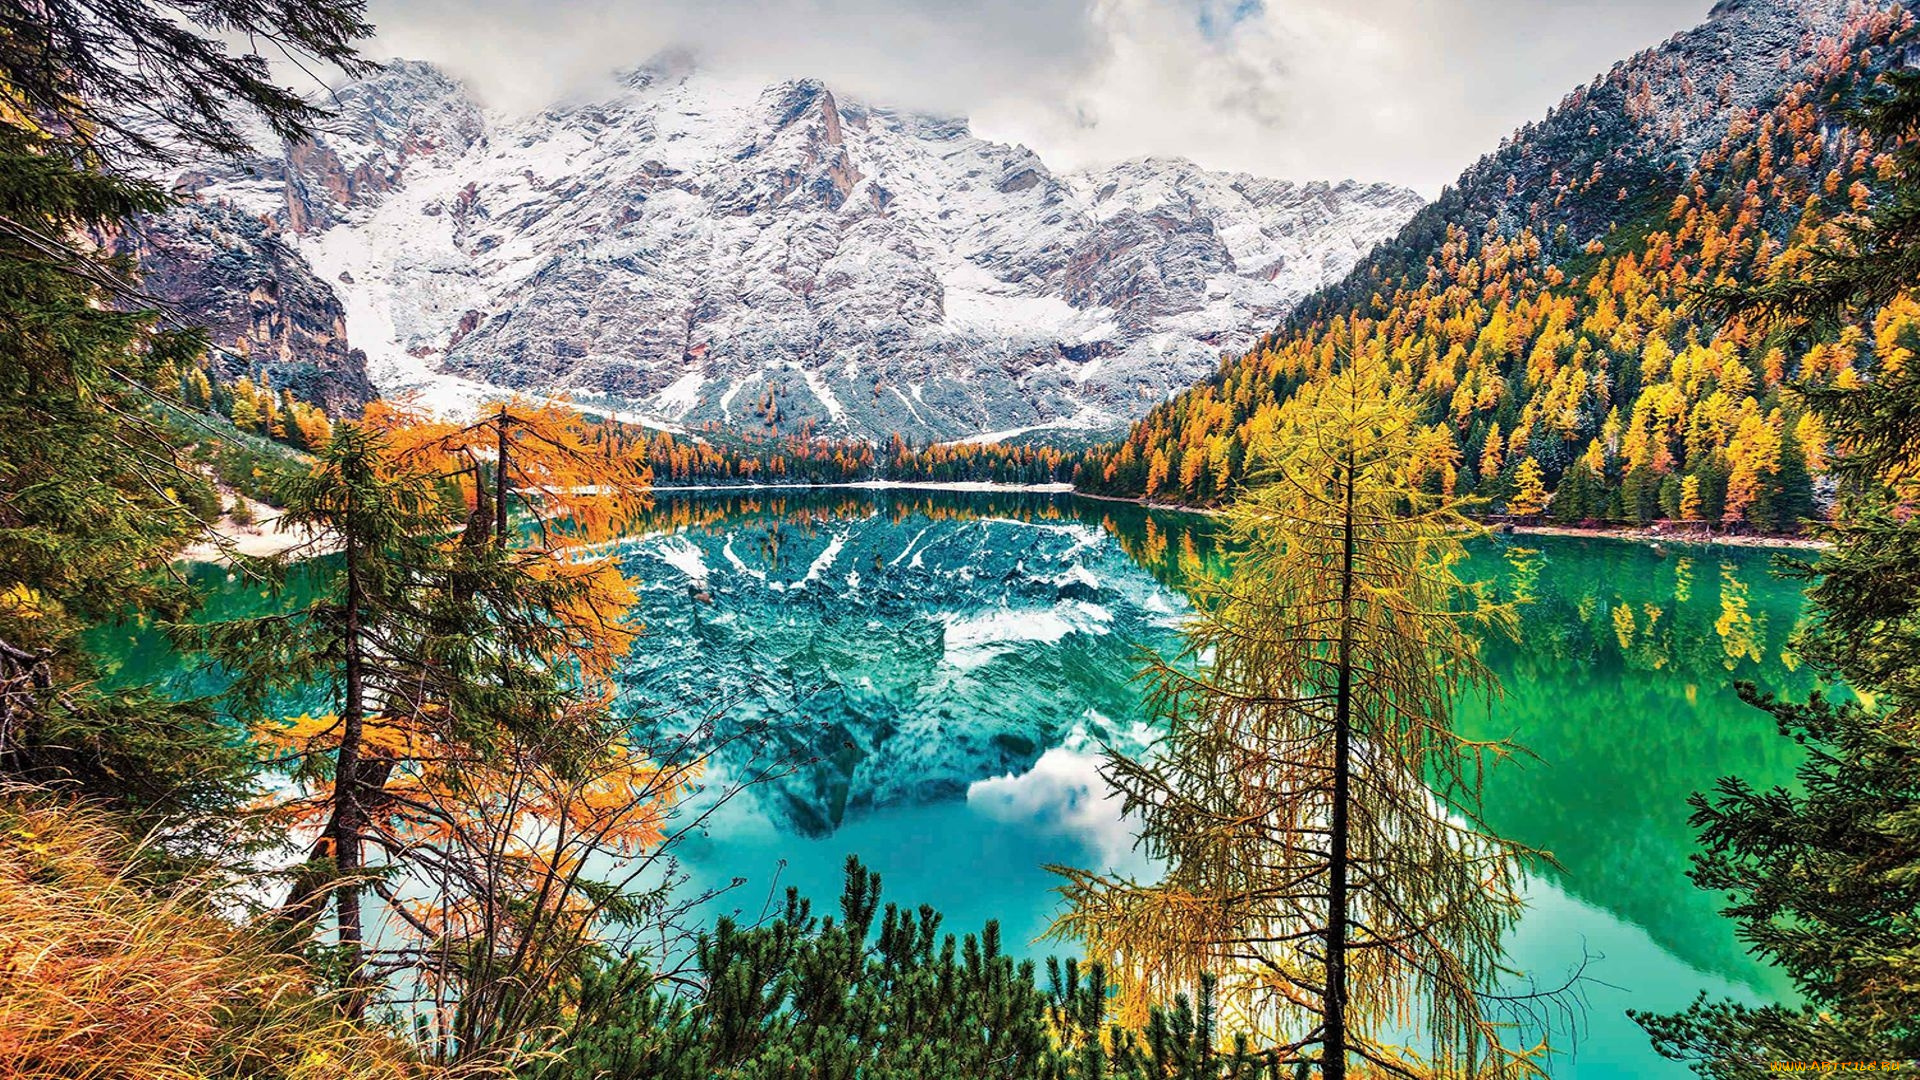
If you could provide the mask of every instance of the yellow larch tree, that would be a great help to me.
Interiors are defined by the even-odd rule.
[[[1159,871],[1150,880],[1057,866],[1070,907],[1052,932],[1078,940],[1117,977],[1121,1020],[1141,1021],[1150,1005],[1216,976],[1225,1029],[1245,1029],[1282,1062],[1336,1080],[1349,1076],[1536,1076],[1539,1048],[1509,1048],[1495,985],[1501,974],[1501,936],[1520,910],[1519,874],[1527,853],[1490,835],[1479,823],[1480,770],[1511,748],[1464,739],[1452,726],[1453,701],[1492,682],[1478,658],[1482,634],[1511,631],[1512,612],[1455,575],[1470,527],[1454,498],[1420,490],[1419,403],[1376,361],[1358,359],[1304,390],[1287,406],[1274,433],[1255,444],[1249,488],[1225,513],[1236,562],[1230,575],[1200,592],[1182,657],[1153,664],[1154,701],[1168,728],[1159,746],[1141,760],[1110,753],[1103,767]]]
[[[1537,461],[1531,456],[1526,456],[1515,469],[1514,480],[1515,489],[1507,504],[1508,513],[1521,518],[1537,517],[1545,508],[1549,499],[1542,471]]]

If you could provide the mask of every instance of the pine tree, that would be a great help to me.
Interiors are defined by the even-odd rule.
[[[363,0],[331,0],[287,6],[243,0],[200,0],[186,9],[150,0],[62,0],[56,3],[21,3],[0,12],[0,116],[46,120],[43,130],[59,155],[119,170],[146,162],[179,160],[197,150],[235,156],[255,149],[246,133],[245,116],[258,116],[281,138],[300,139],[329,114],[324,106],[285,86],[265,54],[233,52],[227,42],[272,43],[274,57],[314,68],[360,73],[372,67],[356,55],[355,42],[371,34]]]
[[[850,856],[838,917],[821,917],[791,888],[777,917],[746,928],[725,917],[697,943],[694,969],[680,979],[696,988],[690,995],[666,991],[663,976],[634,957],[592,965],[582,977],[571,1017],[550,1053],[532,1057],[526,1080],[706,1080],[718,1076],[749,1078],[805,1077],[901,1080],[1279,1080],[1284,1074],[1273,1056],[1248,1050],[1242,1037],[1223,1050],[1211,979],[1150,1016],[1137,1032],[1108,1024],[1108,987],[1100,967],[1049,961],[1044,987],[1032,961],[1015,961],[1002,951],[996,923],[960,938],[942,932],[942,916],[926,905],[912,911],[881,903],[880,879]]]
[[[245,757],[198,706],[173,704],[148,691],[100,691],[82,632],[135,608],[163,618],[184,611],[192,599],[176,582],[152,572],[201,529],[192,506],[212,496],[205,480],[187,469],[146,414],[145,384],[189,363],[199,345],[193,334],[157,331],[152,313],[118,307],[101,281],[123,281],[130,267],[92,254],[62,258],[39,238],[109,223],[160,205],[152,192],[68,166],[16,129],[0,123],[0,337],[0,561],[0,775],[31,782],[76,784],[80,793],[132,814],[141,827],[227,813],[246,795]]]
[[[1662,514],[1667,487],[1666,480],[1656,474],[1651,467],[1643,464],[1631,467],[1623,477],[1619,493],[1620,515],[1623,521],[1643,527]]]
[[[1605,503],[1605,493],[1600,480],[1583,459],[1568,468],[1553,496],[1551,508],[1553,521],[1565,525],[1578,525],[1589,519],[1601,516],[1601,509]]]
[[[363,422],[337,427],[311,475],[284,492],[286,523],[339,550],[339,559],[301,582],[314,599],[301,610],[191,630],[199,645],[238,675],[233,698],[248,710],[261,710],[274,690],[308,686],[333,702],[331,712],[263,726],[261,739],[281,749],[301,790],[281,802],[276,814],[290,825],[318,824],[322,840],[297,876],[282,914],[290,925],[308,929],[330,904],[344,970],[357,982],[363,969],[362,893],[369,888],[407,925],[438,942],[440,951],[403,949],[385,959],[406,969],[432,968],[436,984],[464,977],[456,1043],[469,1053],[515,1032],[499,1030],[499,1014],[526,1005],[525,985],[508,1000],[478,1001],[500,986],[499,948],[523,962],[540,947],[576,948],[589,927],[561,911],[587,887],[576,872],[542,860],[529,872],[503,871],[489,844],[526,844],[536,815],[569,816],[593,848],[637,848],[658,839],[658,809],[671,801],[698,763],[646,761],[626,744],[625,725],[608,713],[612,674],[634,633],[622,620],[633,594],[615,563],[580,549],[615,531],[644,496],[645,471],[615,447],[587,447],[575,429],[582,419],[556,409],[501,410],[472,428],[434,423],[376,405]],[[423,862],[458,888],[427,917],[382,884],[388,868]],[[509,527],[507,500],[520,499],[533,529],[523,536]],[[475,444],[494,451],[492,483],[480,483]],[[479,958],[479,972],[441,967],[448,960]]]
[[[1799,439],[1790,434],[1782,440],[1778,470],[1774,478],[1771,508],[1774,528],[1797,534],[1817,513],[1812,482],[1805,452]]]
[[[1807,748],[1795,789],[1759,790],[1731,776],[1691,801],[1703,848],[1691,876],[1701,888],[1726,895],[1743,940],[1792,978],[1801,1003],[1754,1006],[1702,997],[1681,1014],[1635,1014],[1661,1052],[1716,1080],[1768,1076],[1770,1061],[1911,1061],[1920,1052],[1920,735],[1920,524],[1910,514],[1920,473],[1920,377],[1908,363],[1882,367],[1866,385],[1805,390],[1835,438],[1841,495],[1835,522],[1818,529],[1834,546],[1804,572],[1811,580],[1812,623],[1796,644],[1803,658],[1852,690],[1793,703],[1740,686],[1742,698],[1774,715],[1783,734]],[[1822,251],[1805,271],[1752,287],[1719,289],[1708,298],[1782,339],[1821,342],[1846,321],[1898,299],[1920,280],[1920,72],[1887,75],[1894,92],[1866,111],[1864,124],[1895,147],[1896,183],[1842,248]]]
[[[138,0],[61,0],[7,5],[0,13],[0,644],[0,771],[15,779],[76,784],[80,793],[131,814],[135,829],[192,819],[226,830],[235,803],[248,795],[244,750],[198,706],[169,702],[147,691],[101,691],[81,631],[133,609],[163,618],[182,613],[192,597],[155,571],[201,528],[193,508],[216,503],[206,481],[176,456],[174,441],[150,416],[152,403],[198,367],[199,335],[162,326],[160,314],[139,295],[129,263],[103,257],[88,239],[168,204],[168,194],[142,175],[159,149],[233,151],[243,148],[233,116],[251,109],[289,138],[301,135],[322,110],[272,81],[265,58],[231,54],[219,34],[272,42],[290,56],[352,67],[352,40],[367,33],[357,0],[325,0],[292,6],[221,0],[182,7]]]
[[[1317,1063],[1323,1077],[1345,1077],[1349,1064],[1442,1075],[1530,1071],[1531,1053],[1507,1048],[1481,994],[1497,976],[1500,935],[1517,913],[1519,850],[1477,829],[1477,777],[1483,756],[1507,749],[1473,744],[1452,732],[1451,704],[1460,692],[1489,682],[1477,659],[1480,632],[1510,626],[1511,613],[1460,582],[1454,573],[1466,524],[1455,500],[1421,493],[1413,484],[1418,405],[1377,363],[1356,362],[1295,397],[1278,432],[1257,447],[1255,482],[1226,515],[1238,558],[1231,576],[1202,598],[1182,660],[1155,664],[1156,704],[1170,726],[1164,744],[1146,761],[1110,754],[1103,771],[1140,823],[1143,847],[1166,868],[1163,879],[1146,882],[1060,867],[1071,906],[1054,931],[1083,940],[1123,988],[1121,1022],[1143,1022],[1147,1004],[1216,971],[1226,1012],[1287,1063]],[[1406,1054],[1392,1045],[1412,1015],[1421,1048]]]
[[[1726,513],[1729,473],[1726,463],[1718,453],[1706,456],[1691,468],[1683,478],[1683,488],[1688,482],[1692,482],[1695,499],[1692,513],[1687,512],[1684,489],[1682,519],[1697,520],[1710,523],[1721,521]]]

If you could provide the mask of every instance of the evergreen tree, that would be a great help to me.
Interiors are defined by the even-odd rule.
[[[1466,525],[1456,501],[1416,490],[1418,406],[1378,362],[1356,361],[1293,399],[1281,428],[1255,450],[1262,471],[1226,517],[1238,554],[1231,576],[1202,597],[1182,661],[1155,664],[1156,703],[1170,726],[1163,746],[1145,761],[1109,754],[1104,771],[1140,824],[1143,847],[1166,868],[1160,881],[1141,881],[1064,868],[1071,907],[1055,932],[1080,938],[1121,982],[1123,1022],[1143,1022],[1145,1004],[1217,971],[1222,999],[1281,1060],[1339,1079],[1350,1065],[1408,1075],[1532,1072],[1531,1053],[1507,1047],[1483,993],[1497,976],[1501,934],[1517,914],[1519,850],[1478,830],[1477,779],[1483,756],[1507,749],[1471,743],[1452,731],[1451,707],[1458,694],[1489,679],[1477,660],[1480,632],[1509,627],[1512,614],[1454,576]],[[1401,1048],[1406,1028],[1414,1028],[1415,1047]]]
[[[270,44],[278,57],[300,64],[359,73],[372,67],[356,55],[355,44],[373,30],[364,20],[365,0],[330,0],[292,5],[252,0],[202,0],[183,6],[148,0],[27,0],[0,9],[0,115],[39,124],[58,152],[116,171],[201,150],[232,156],[254,149],[245,133],[245,116],[259,116],[282,138],[299,139],[328,114],[324,106],[281,84],[264,54],[232,51],[228,41]]]
[[[504,974],[492,958],[506,936],[521,961],[546,946],[572,950],[587,929],[554,908],[576,898],[577,872],[503,871],[487,842],[524,844],[534,802],[553,815],[603,799],[612,813],[591,816],[591,849],[642,846],[657,835],[656,805],[685,783],[687,765],[642,762],[625,744],[624,725],[607,712],[613,669],[635,634],[622,620],[633,594],[611,559],[581,549],[609,538],[644,499],[645,469],[611,446],[592,448],[580,439],[578,414],[501,404],[474,426],[439,424],[376,404],[363,422],[336,428],[312,474],[284,491],[285,521],[341,555],[302,581],[314,597],[301,611],[183,631],[238,675],[233,698],[256,712],[289,687],[312,688],[333,710],[267,726],[262,735],[283,750],[303,791],[280,806],[282,817],[321,825],[321,838],[281,912],[295,926],[310,926],[328,904],[334,912],[334,936],[351,979],[363,968],[362,893],[371,887],[389,911],[407,912],[407,900],[381,883],[400,869],[426,864],[431,880],[460,882],[429,935],[439,948],[384,956],[390,967],[432,970],[432,983],[462,978],[456,1041],[466,1054],[516,1033],[498,1028],[502,1013],[520,1013],[525,993],[485,1002]],[[446,910],[475,907],[489,911],[479,930],[456,930]],[[535,527],[521,534],[506,510],[517,499]],[[517,919],[491,909],[530,903],[537,919]],[[478,958],[478,969],[437,967],[449,957]],[[477,448],[492,451],[492,475],[483,479]]]
[[[1728,472],[1725,462],[1716,454],[1703,457],[1683,478],[1682,519],[1717,523],[1723,517],[1726,505]],[[1683,489],[1689,481],[1693,482],[1696,496],[1692,510],[1686,509],[1687,499]]]
[[[1211,980],[1202,980],[1194,1000],[1183,995],[1169,1008],[1155,1010],[1138,1032],[1108,1024],[1108,989],[1102,970],[1049,961],[1044,989],[1032,961],[1015,961],[1001,951],[997,924],[958,939],[941,931],[941,916],[931,908],[880,907],[880,879],[849,857],[839,917],[821,917],[791,888],[779,916],[758,927],[742,927],[725,918],[697,944],[691,994],[664,991],[662,976],[634,958],[594,965],[582,978],[570,1018],[551,1053],[532,1056],[520,1075],[527,1080],[772,1080],[795,1077],[854,1080],[1280,1080],[1285,1075],[1274,1056],[1248,1050],[1243,1039],[1222,1050]]]
[[[1600,517],[1606,500],[1602,482],[1583,460],[1569,467],[1553,495],[1551,509],[1553,520],[1564,525],[1577,525],[1592,518]]]
[[[1778,471],[1773,480],[1770,508],[1774,528],[1791,533],[1799,533],[1806,523],[1815,517],[1817,510],[1805,451],[1798,438],[1789,433],[1782,441]]]
[[[1661,515],[1661,499],[1663,491],[1663,481],[1649,466],[1642,464],[1629,468],[1623,475],[1616,499],[1618,520],[1629,524],[1645,526]]]
[[[182,611],[191,600],[181,587],[152,572],[202,527],[192,508],[212,496],[205,480],[184,467],[146,416],[140,385],[164,379],[199,348],[193,335],[155,331],[151,313],[116,308],[101,281],[121,282],[129,267],[95,255],[67,255],[38,239],[107,223],[160,205],[153,193],[71,167],[15,128],[0,124],[0,285],[0,575],[0,773],[37,783],[66,782],[151,826],[159,821],[226,812],[244,793],[244,759],[199,707],[172,704],[146,690],[102,691],[80,633],[134,607],[161,617]]]
[[[201,528],[194,508],[217,504],[206,480],[177,456],[171,438],[149,418],[152,399],[192,370],[202,342],[191,332],[167,330],[136,290],[128,262],[103,257],[86,240],[167,205],[165,192],[130,171],[160,147],[239,150],[233,114],[252,109],[285,135],[298,135],[319,114],[314,104],[270,82],[264,58],[233,55],[218,35],[227,31],[274,42],[294,56],[352,65],[352,40],[365,32],[355,0],[286,5],[220,0],[183,7],[140,0],[61,0],[6,5],[0,12],[0,772],[37,783],[64,782],[133,816],[137,829],[187,819],[218,823],[247,792],[244,750],[198,706],[174,704],[146,690],[103,691],[80,631],[133,609],[162,618],[182,612],[191,597],[155,571]]]
[[[1911,514],[1920,467],[1920,374],[1904,364],[1883,366],[1866,385],[1805,391],[1835,437],[1841,493],[1835,522],[1818,530],[1835,545],[1807,574],[1813,619],[1796,647],[1817,669],[1851,688],[1852,695],[1816,695],[1803,703],[1781,701],[1742,685],[1742,697],[1776,717],[1782,732],[1807,748],[1796,789],[1758,790],[1739,777],[1723,778],[1713,794],[1693,797],[1693,820],[1704,846],[1692,875],[1699,887],[1730,896],[1728,912],[1753,950],[1791,976],[1802,1003],[1754,1006],[1702,998],[1678,1015],[1637,1015],[1660,1052],[1723,1080],[1771,1075],[1773,1061],[1910,1060],[1920,1056],[1920,763],[1920,523]],[[1888,75],[1894,94],[1868,109],[1864,123],[1894,147],[1897,181],[1843,248],[1823,250],[1805,272],[1751,288],[1718,290],[1708,297],[1737,315],[1758,319],[1778,337],[1820,341],[1835,326],[1903,296],[1920,279],[1920,72]]]

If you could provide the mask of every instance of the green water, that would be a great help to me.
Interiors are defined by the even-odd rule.
[[[792,771],[723,807],[680,851],[695,885],[725,889],[715,908],[757,915],[777,888],[794,884],[825,900],[837,895],[841,860],[852,851],[884,874],[889,899],[939,906],[954,930],[1000,918],[1009,941],[1031,942],[1045,929],[1057,902],[1044,863],[1137,869],[1127,828],[1104,797],[1095,769],[1101,744],[1137,750],[1153,733],[1134,678],[1140,648],[1173,650],[1185,604],[1180,585],[1220,566],[1207,519],[1067,496],[836,492],[663,496],[650,524],[620,554],[643,583],[640,614],[648,629],[623,672],[628,704],[663,727],[706,719],[719,734],[769,728],[773,737],[722,756],[713,786],[779,757]],[[1534,536],[1478,543],[1468,571],[1522,603],[1520,640],[1487,645],[1505,696],[1463,709],[1471,735],[1512,735],[1539,758],[1498,768],[1485,788],[1488,821],[1513,839],[1550,852],[1557,862],[1530,885],[1531,909],[1509,944],[1516,966],[1548,986],[1584,962],[1586,1010],[1555,1076],[1687,1076],[1653,1056],[1622,1010],[1677,1008],[1702,989],[1752,998],[1781,992],[1780,980],[1745,956],[1710,897],[1688,884],[1687,796],[1732,773],[1761,785],[1788,781],[1794,756],[1764,715],[1741,705],[1730,687],[1738,679],[1793,693],[1811,685],[1785,647],[1802,609],[1797,587],[1771,576],[1768,553]],[[175,660],[137,626],[120,642],[121,679],[156,678]],[[200,567],[214,610],[247,610],[272,602],[255,585]],[[1032,954],[1071,951],[1061,943],[1035,942]]]

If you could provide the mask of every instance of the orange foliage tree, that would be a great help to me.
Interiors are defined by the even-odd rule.
[[[632,588],[606,543],[647,504],[648,468],[600,426],[561,406],[509,401],[486,406],[470,424],[433,419],[399,406],[375,405],[362,422],[337,426],[310,475],[287,491],[287,520],[339,555],[301,564],[298,581],[312,599],[293,611],[206,628],[198,637],[213,657],[236,673],[235,702],[259,715],[292,697],[322,706],[261,727],[261,740],[293,783],[268,809],[292,836],[315,836],[279,914],[306,939],[331,908],[334,933],[311,939],[337,952],[355,1014],[380,990],[406,981],[435,1004],[434,1045],[464,1058],[509,1044],[537,1011],[532,1003],[603,922],[640,906],[621,885],[591,880],[584,871],[594,856],[631,857],[660,842],[664,818],[702,765],[690,741],[661,756],[637,745],[614,707],[614,669],[633,641]],[[362,926],[369,910],[387,916],[380,928]]]

